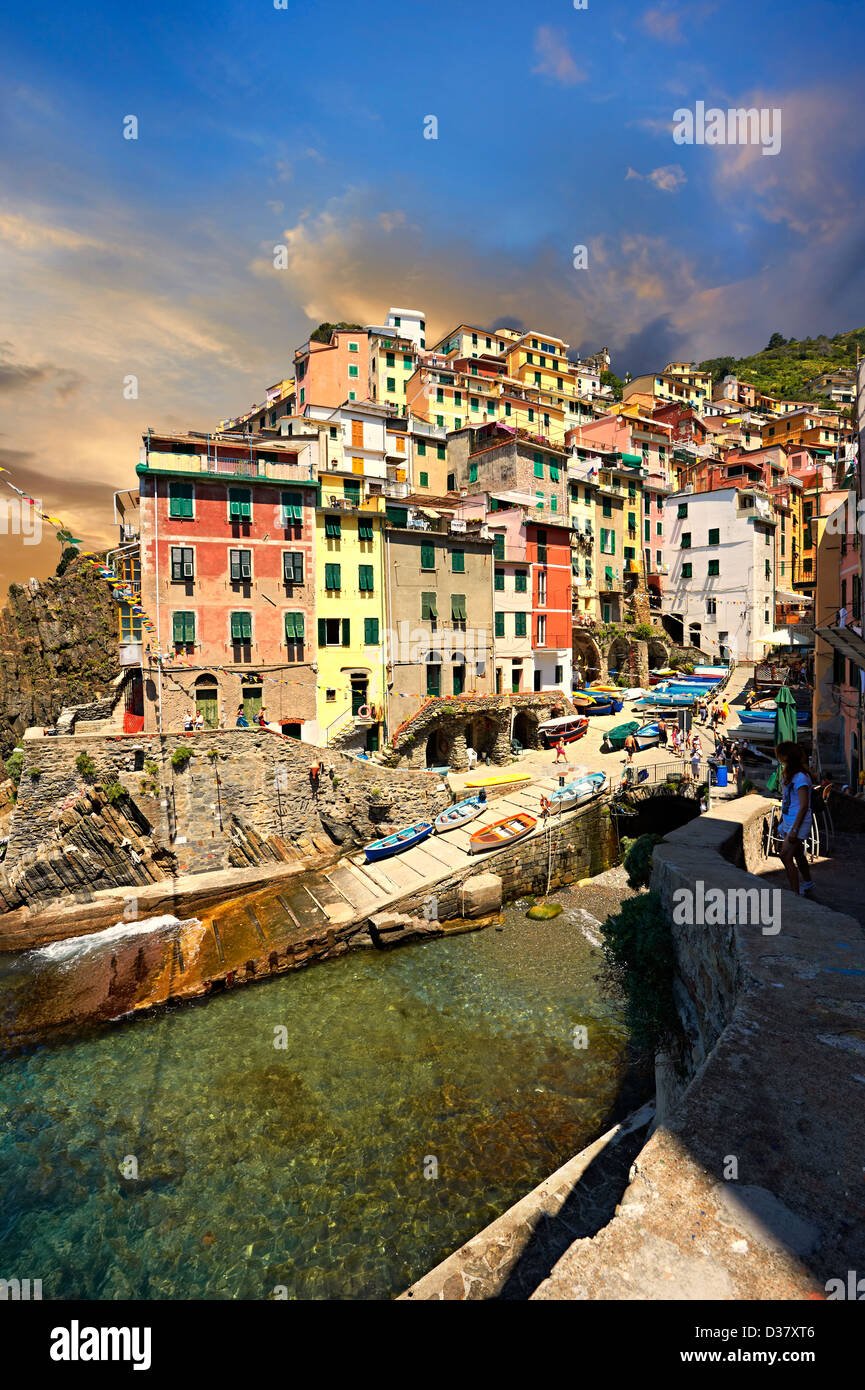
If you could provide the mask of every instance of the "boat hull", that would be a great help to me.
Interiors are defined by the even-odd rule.
[[[518,782],[531,780],[533,775],[529,772],[512,771],[495,774],[479,775],[466,780],[465,787],[471,789],[488,788],[503,785],[508,785]]]
[[[365,847],[364,853],[367,862],[374,862],[391,857],[422,842],[433,832],[433,823],[418,823],[418,824],[374,842]]]
[[[597,796],[605,789],[607,781],[606,773],[596,773],[579,779],[553,792],[549,799],[553,810],[569,810],[593,800]]]
[[[436,817],[433,823],[436,835],[444,834],[474,820],[487,805],[477,797],[473,797],[457,803],[447,811]]]
[[[537,819],[527,813],[519,812],[514,815],[484,827],[471,835],[468,850],[470,854],[486,852],[505,847],[530,834],[537,825]]]

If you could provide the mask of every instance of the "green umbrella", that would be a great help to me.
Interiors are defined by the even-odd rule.
[[[776,698],[776,709],[774,735],[775,745],[785,742],[797,742],[797,713],[795,703],[788,686],[782,685]],[[776,791],[780,785],[780,767],[774,771],[767,784],[767,790]]]

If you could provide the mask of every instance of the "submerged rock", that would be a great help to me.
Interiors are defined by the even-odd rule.
[[[556,917],[562,913],[563,909],[562,904],[549,903],[539,903],[529,909],[525,916],[534,920],[548,920]]]

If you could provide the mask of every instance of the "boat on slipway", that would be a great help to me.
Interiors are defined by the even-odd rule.
[[[488,803],[479,796],[474,796],[458,802],[436,817],[433,823],[437,836],[466,824],[477,817],[486,807]]]
[[[366,861],[370,863],[385,859],[419,844],[433,833],[433,823],[420,822],[369,844],[364,849]]]
[[[471,835],[468,848],[470,854],[501,848],[518,840],[531,833],[537,825],[537,818],[525,812],[520,812],[483,827]]]

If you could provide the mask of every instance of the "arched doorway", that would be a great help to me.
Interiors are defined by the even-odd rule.
[[[524,748],[536,748],[538,743],[537,731],[538,721],[534,714],[527,710],[519,710],[515,717],[513,727],[513,738]]]
[[[608,667],[611,675],[629,677],[631,669],[630,652],[630,644],[625,638],[615,638],[611,644],[607,656]]]
[[[195,682],[194,691],[196,715],[201,714],[206,727],[216,729],[219,725],[219,704],[217,679],[215,675],[206,674],[199,677]]]
[[[669,653],[667,648],[663,642],[657,639],[650,639],[647,643],[647,654],[649,667],[653,670],[661,669],[667,666]]]
[[[468,721],[465,730],[465,735],[467,746],[473,749],[480,756],[491,751],[494,738],[494,723],[488,716],[478,715]]]
[[[448,764],[450,751],[450,740],[443,729],[432,729],[427,739],[426,750],[426,767],[440,767]]]
[[[583,685],[599,678],[602,674],[601,657],[600,651],[594,639],[587,633],[574,630],[572,640],[572,648],[574,667],[574,688],[579,688]]]

